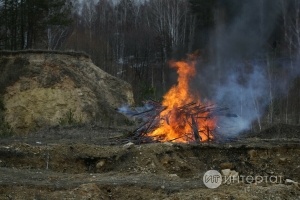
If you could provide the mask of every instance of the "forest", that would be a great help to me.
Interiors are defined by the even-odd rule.
[[[197,76],[192,81],[192,87],[200,93],[202,102],[210,101],[229,108],[234,113],[246,119],[243,126],[250,126],[252,130],[258,130],[276,123],[300,124],[300,79],[299,75],[300,35],[300,0],[253,0],[247,1],[225,0],[88,0],[81,1],[77,0],[0,0],[0,50],[45,49],[67,51],[83,51],[90,55],[93,62],[105,71],[132,84],[137,106],[142,101],[150,97],[159,100],[176,81],[176,72],[168,67],[170,60],[177,60],[186,59],[188,54],[198,53]]]

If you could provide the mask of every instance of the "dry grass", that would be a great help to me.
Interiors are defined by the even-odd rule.
[[[55,54],[68,55],[72,56],[90,58],[90,57],[91,56],[84,52],[68,51],[60,51],[36,49],[30,49],[26,50],[20,50],[16,51],[2,50],[0,52],[0,56],[15,55],[31,53],[42,54]]]

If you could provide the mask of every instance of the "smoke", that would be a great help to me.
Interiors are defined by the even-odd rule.
[[[240,11],[234,13],[232,19],[227,21],[223,18],[229,14],[225,12],[230,8],[232,3],[237,3],[237,1],[225,0],[225,3],[216,8],[215,15],[215,31],[210,43],[214,60],[205,66],[199,63],[200,72],[197,77],[198,85],[200,85],[200,93],[204,92],[205,96],[216,101],[218,105],[228,107],[232,113],[236,114],[240,117],[236,119],[221,119],[220,124],[234,126],[234,131],[230,129],[229,134],[236,134],[248,129],[255,119],[260,126],[260,118],[264,113],[271,99],[270,90],[272,80],[268,80],[268,65],[265,52],[269,48],[268,41],[277,27],[279,18],[281,13],[278,0],[264,0],[240,1],[238,6]]]
[[[230,20],[229,25],[222,17],[227,13],[221,9],[223,8],[215,8],[222,10],[215,12],[216,24],[215,40],[218,44],[212,44],[216,46],[216,52],[221,60],[228,59],[237,59],[255,55],[259,53],[263,53],[267,46],[268,40],[278,24],[281,13],[280,0],[252,0],[250,1],[240,1],[240,11],[233,14],[233,19]],[[230,0],[224,0],[229,3],[234,2]],[[227,3],[227,11],[231,5]],[[223,16],[220,12],[224,12]]]
[[[126,104],[122,105],[121,107],[117,109],[117,111],[124,114],[128,116],[132,116],[139,115],[140,118],[143,118],[144,116],[143,114],[139,114],[141,113],[152,110],[155,107],[147,102],[145,102],[144,106],[140,107],[131,107],[130,105]],[[145,115],[147,114],[146,112]]]
[[[237,64],[232,70],[222,85],[216,86],[215,90],[215,100],[220,104],[224,105],[228,107],[232,113],[236,114],[240,117],[235,119],[235,124],[230,124],[235,128],[235,132],[231,132],[231,134],[235,134],[240,132],[249,128],[253,120],[258,120],[264,112],[265,108],[268,104],[270,99],[269,92],[269,83],[266,77],[266,73],[265,68],[258,65],[253,65],[252,69],[247,72],[244,70],[238,70],[244,68],[243,64],[242,66]],[[232,121],[232,119],[222,119],[224,124],[224,120],[228,120]]]

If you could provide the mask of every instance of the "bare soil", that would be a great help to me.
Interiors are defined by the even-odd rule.
[[[296,182],[300,182],[300,139],[299,126],[279,125],[258,133],[249,134],[230,140],[211,143],[192,144],[158,143],[135,145],[123,145],[120,139],[130,131],[131,127],[103,127],[95,125],[81,125],[83,126],[52,127],[46,128],[27,136],[18,136],[0,139],[0,199],[168,199],[172,200],[191,199],[300,199],[300,190],[297,184],[285,184],[285,179],[290,179]],[[254,181],[250,183],[241,181],[222,185],[215,189],[210,189],[205,186],[202,180],[204,173],[208,170],[214,169],[220,171],[227,166],[245,176],[281,176],[283,181],[276,183],[266,182],[258,183]]]

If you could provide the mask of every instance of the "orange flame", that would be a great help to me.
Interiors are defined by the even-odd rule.
[[[209,117],[207,112],[203,112],[192,116],[192,112],[188,114],[181,111],[185,108],[192,102],[192,104],[200,106],[201,104],[199,95],[193,91],[194,92],[190,91],[189,84],[190,79],[195,76],[196,72],[195,65],[196,64],[195,57],[191,56],[189,61],[180,61],[176,62],[172,61],[170,63],[170,67],[176,68],[178,75],[178,84],[173,86],[168,92],[164,95],[162,105],[167,108],[160,113],[160,122],[158,127],[151,132],[146,135],[157,139],[163,142],[168,141],[177,142],[181,142],[185,143],[195,141],[197,140],[194,134],[195,130],[195,125],[198,132],[201,138],[199,139],[202,141],[206,141],[213,138],[212,131],[216,126],[216,117]]]

